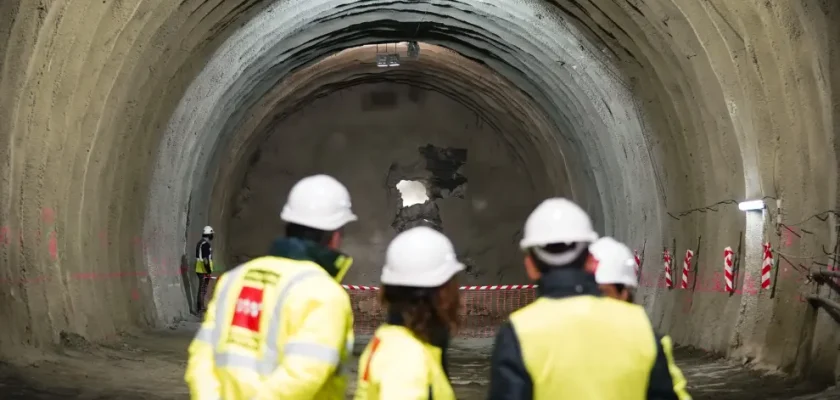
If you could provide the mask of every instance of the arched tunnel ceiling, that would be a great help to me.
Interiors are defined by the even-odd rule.
[[[530,133],[546,167],[555,166],[561,153],[564,171],[548,171],[572,189],[575,199],[591,210],[602,230],[647,250],[645,266],[660,264],[659,251],[674,240],[680,250],[700,242],[704,266],[718,265],[713,256],[725,246],[737,246],[740,232],[745,232],[746,269],[758,268],[750,254],[764,240],[776,240],[772,233],[726,204],[715,213],[701,207],[721,201],[770,196],[784,199],[784,210],[771,211],[790,221],[808,221],[811,214],[835,208],[837,169],[834,137],[837,127],[837,3],[814,0],[791,2],[707,0],[543,1],[182,1],[61,2],[7,1],[0,3],[0,49],[4,57],[0,77],[2,136],[2,218],[5,235],[21,236],[20,245],[2,247],[2,281],[15,283],[0,290],[0,320],[21,322],[4,333],[3,352],[20,343],[39,345],[55,342],[58,332],[73,331],[97,339],[129,326],[169,323],[188,312],[180,277],[165,272],[180,263],[194,239],[183,228],[220,219],[223,205],[211,203],[213,178],[234,172],[222,163],[232,147],[245,146],[281,104],[293,104],[292,93],[280,94],[285,84],[318,91],[314,83],[284,81],[337,51],[372,42],[415,40],[450,48],[499,74],[487,86],[516,86],[530,121],[544,129]],[[817,349],[838,340],[830,321],[787,296],[727,298],[643,287],[641,295],[658,328],[670,332],[678,342],[749,357],[790,370],[805,370],[803,358],[813,357],[809,371],[831,377],[838,359],[815,356]],[[816,239],[785,250],[809,256],[835,238],[829,223],[809,228]],[[777,292],[791,294],[815,289],[797,281],[778,282]],[[121,277],[94,285],[77,277],[98,273]],[[51,231],[50,252],[43,251],[41,232]],[[811,343],[805,352],[790,337]],[[688,313],[675,305],[690,298]]]

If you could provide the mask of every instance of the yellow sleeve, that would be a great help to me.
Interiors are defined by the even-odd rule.
[[[379,400],[429,400],[430,383],[428,370],[426,365],[427,360],[421,344],[404,341],[395,341],[390,343],[384,341],[373,356],[371,363],[373,382],[379,389]]]
[[[300,325],[293,335],[288,338],[284,346],[282,363],[267,379],[255,399],[306,399],[313,398],[330,376],[336,373],[352,325],[348,325],[348,315],[352,313],[349,297],[339,285],[325,285],[320,279],[314,279],[295,288],[289,302],[302,301],[306,304],[296,304],[290,308],[290,317],[292,321],[300,321]],[[307,298],[298,300],[294,297],[304,294]]]
[[[217,283],[216,288],[208,305],[204,321],[188,349],[188,358],[185,379],[190,391],[190,396],[192,400],[220,399],[220,385],[215,374],[213,333],[216,316],[216,305],[218,301],[217,296],[223,283],[224,276]]]
[[[687,390],[687,382],[683,374],[680,369],[676,364],[673,357],[673,347],[672,342],[669,336],[665,336],[660,339],[660,342],[667,359],[669,372],[673,381],[674,391],[679,400],[693,400]]]

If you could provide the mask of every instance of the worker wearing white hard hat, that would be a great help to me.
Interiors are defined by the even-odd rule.
[[[525,267],[527,275],[538,283],[538,298],[532,303],[514,312],[497,333],[491,360],[491,378],[488,400],[555,400],[610,399],[634,400],[651,399],[689,399],[687,393],[677,392],[669,368],[670,342],[665,343],[654,340],[654,332],[644,309],[636,305],[603,296],[588,265],[590,245],[599,238],[587,213],[572,201],[562,198],[553,198],[543,201],[528,217],[520,245],[525,254]]]
[[[635,290],[638,286],[638,279],[635,258],[628,246],[610,237],[602,237],[590,246],[591,256],[589,262],[591,270],[595,271],[595,279],[604,295],[617,300],[633,303]],[[667,359],[668,367],[674,386],[674,393],[681,399],[689,397],[686,391],[686,381],[682,372],[672,359]],[[657,341],[664,347],[671,348],[671,338],[665,335],[656,335]]]
[[[383,308],[387,310],[386,323],[379,327],[359,359],[358,378],[355,400],[423,400],[433,398],[437,400],[454,400],[455,396],[447,374],[445,353],[450,338],[457,326],[460,301],[456,275],[464,269],[464,265],[458,261],[452,244],[446,236],[432,228],[421,226],[402,231],[389,245],[386,254],[386,262],[381,275],[381,300]]]
[[[210,226],[205,226],[202,231],[202,235],[196,246],[196,252],[195,271],[198,278],[198,289],[195,314],[200,316],[204,313],[206,305],[205,298],[214,269],[212,243],[214,236],[214,229]]]
[[[595,271],[595,279],[603,293],[607,296],[624,301],[633,302],[633,294],[638,285],[638,278],[636,274],[636,268],[635,259],[630,249],[625,245],[610,237],[603,237],[589,246],[590,257],[589,261],[590,265],[589,269]]]
[[[305,177],[294,185],[279,217],[286,223],[286,236],[274,241],[267,256],[256,258],[228,272],[220,278],[201,328],[189,349],[189,359],[185,378],[193,399],[344,399],[347,382],[345,371],[353,346],[353,318],[349,296],[339,283],[352,263],[352,258],[338,251],[342,238],[342,227],[358,218],[352,213],[350,194],[346,187],[328,174]]]

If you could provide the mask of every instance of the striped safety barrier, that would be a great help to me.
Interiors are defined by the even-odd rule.
[[[529,284],[513,284],[511,285],[477,285],[463,286],[459,288],[462,292],[462,302],[459,314],[461,326],[458,336],[471,338],[490,337],[494,336],[499,325],[506,321],[511,313],[534,301],[536,294],[537,285]],[[379,286],[351,285],[341,285],[349,292],[354,316],[354,330],[356,335],[371,335],[383,321],[385,316],[378,297]],[[213,292],[216,281],[214,276],[208,291],[208,299]]]
[[[537,285],[521,284],[512,285],[483,285],[461,286],[462,296],[461,309],[459,313],[461,328],[457,336],[470,338],[485,337],[493,337],[499,325],[506,321],[511,313],[535,300]],[[380,288],[376,286],[354,285],[343,285],[350,295],[354,316],[354,330],[356,335],[371,335],[383,321],[385,316],[380,304],[377,292]]]

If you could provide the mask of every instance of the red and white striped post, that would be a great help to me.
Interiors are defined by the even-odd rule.
[[[769,242],[763,245],[764,249],[763,261],[761,273],[761,288],[766,289],[770,287],[771,283],[771,271],[773,263],[772,252],[771,246]]]
[[[668,289],[673,287],[672,279],[671,264],[671,256],[669,250],[665,249],[663,254],[663,258],[665,270],[665,282]]]
[[[681,289],[688,289],[689,275],[691,265],[691,261],[693,257],[693,251],[689,249],[686,252],[683,263]]]
[[[724,251],[724,267],[725,289],[726,292],[731,293],[734,291],[734,287],[733,280],[734,282],[733,263],[733,252],[731,247],[726,247]]]

